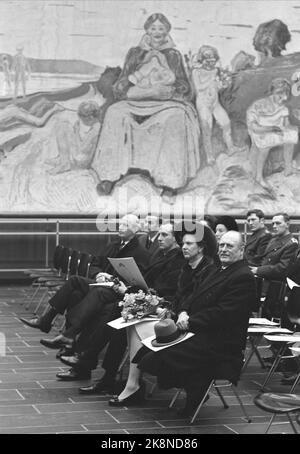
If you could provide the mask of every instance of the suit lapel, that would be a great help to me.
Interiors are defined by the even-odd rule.
[[[117,255],[120,257],[126,257],[131,255],[133,250],[135,249],[137,245],[137,241],[138,241],[136,237],[133,237],[131,240],[120,249]]]
[[[150,267],[148,268],[151,269],[158,266],[163,262],[166,266],[170,261],[173,261],[178,252],[178,248],[174,249],[165,255],[159,256],[157,256],[155,260],[152,262]]]
[[[265,234],[265,229],[263,228],[256,232],[255,232],[249,236],[249,238],[246,244],[246,247],[256,241],[262,236]]]
[[[248,239],[246,244],[246,248],[247,247],[255,241],[258,237],[257,235],[251,234]]]
[[[236,262],[225,269],[223,270],[218,269],[214,275],[210,275],[207,280],[205,280],[199,288],[198,295],[203,293],[207,291],[210,288],[224,281],[228,278],[228,275],[232,274],[233,271],[237,269],[243,264],[245,263],[244,260],[238,260],[240,261]]]

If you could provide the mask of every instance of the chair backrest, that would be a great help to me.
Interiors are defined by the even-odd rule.
[[[286,302],[286,311],[289,317],[292,317],[293,319],[298,318],[300,318],[300,287],[295,286],[290,292],[288,298]]]
[[[71,259],[72,249],[67,247],[65,247],[62,254],[61,265],[61,274],[67,276],[70,268],[70,263]]]
[[[87,253],[81,253],[79,263],[78,270],[78,274],[79,276],[88,277],[90,265],[93,257],[91,254]]]
[[[61,266],[62,255],[64,250],[64,247],[61,245],[57,245],[54,251],[53,258],[53,268],[56,268],[54,269],[59,270]]]
[[[71,276],[77,275],[78,273],[78,269],[80,257],[80,251],[74,250],[73,250],[71,256],[69,268],[68,273],[68,277]]]
[[[287,291],[287,285],[286,281],[278,280],[270,280],[264,279],[263,288],[266,284],[267,289],[266,296],[265,300],[263,304],[262,316],[267,318],[274,317],[280,318],[285,305],[285,298]]]

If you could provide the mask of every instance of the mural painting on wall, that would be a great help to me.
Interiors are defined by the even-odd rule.
[[[300,19],[300,2],[287,1],[170,1],[34,0],[4,1],[0,3],[1,28],[0,33],[0,207],[2,213],[66,213],[81,214],[132,211],[150,211],[154,206],[160,211],[199,210],[212,213],[244,214],[249,207],[262,208],[267,215],[288,208],[289,214],[300,215],[300,163],[299,142],[300,120],[300,31],[296,26]]]

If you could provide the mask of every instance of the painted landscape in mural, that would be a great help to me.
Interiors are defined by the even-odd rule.
[[[151,211],[242,214],[250,207],[262,208],[267,215],[284,209],[295,215],[300,215],[300,163],[299,142],[300,120],[300,33],[295,24],[299,22],[300,2],[290,2],[248,2],[166,2],[40,1],[28,0],[11,2],[4,0],[0,6],[1,17],[8,17],[0,37],[0,207],[2,213],[64,213],[83,214],[133,211],[146,212]],[[12,9],[19,6],[21,10],[12,24]],[[125,13],[116,16],[117,6]],[[250,7],[245,14],[245,3]]]

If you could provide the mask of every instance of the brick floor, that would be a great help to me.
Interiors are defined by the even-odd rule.
[[[25,299],[29,291],[28,287],[2,287],[0,289],[0,332],[4,333],[6,338],[6,356],[0,356],[0,434],[28,433],[33,434],[77,433],[110,434],[257,434],[265,432],[270,416],[257,408],[253,403],[253,398],[258,392],[266,372],[257,364],[256,357],[252,359],[239,384],[241,398],[252,420],[250,424],[244,419],[241,409],[230,389],[225,389],[224,394],[229,405],[228,409],[224,409],[218,396],[212,393],[208,401],[202,409],[197,420],[191,427],[186,420],[178,418],[175,409],[168,409],[168,404],[175,391],[161,391],[156,388],[152,396],[142,406],[114,408],[109,407],[105,396],[83,396],[78,394],[78,387],[90,382],[88,381],[61,382],[54,377],[58,371],[66,370],[62,363],[55,358],[55,351],[48,350],[39,343],[42,334],[38,331],[25,326],[19,321],[18,316],[29,316],[33,313],[25,308]],[[292,433],[291,428],[285,417],[278,416],[269,433]],[[275,391],[288,392],[287,388],[280,385],[280,374],[276,373],[269,387]],[[98,378],[101,373],[101,365],[93,374],[93,378]],[[183,397],[176,402],[176,408],[183,405]],[[150,390],[152,377],[146,377]]]

